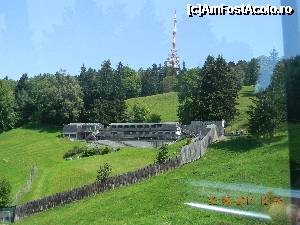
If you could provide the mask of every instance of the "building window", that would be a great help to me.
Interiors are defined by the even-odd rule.
[[[152,126],[151,124],[151,128],[156,128],[156,125],[154,123]]]
[[[112,128],[115,129],[117,127],[114,125],[112,125]]]
[[[130,125],[130,128],[135,128],[135,125]]]
[[[129,125],[124,125],[124,128],[129,128]]]
[[[143,125],[137,125],[137,128],[143,128]]]
[[[118,128],[123,128],[123,126],[122,125],[118,125]]]
[[[144,128],[149,128],[149,125],[144,125]]]

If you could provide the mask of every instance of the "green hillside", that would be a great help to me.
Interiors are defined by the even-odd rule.
[[[247,129],[248,116],[247,112],[249,108],[250,105],[252,105],[252,100],[250,99],[254,97],[254,93],[255,87],[253,86],[244,86],[240,92],[239,93],[238,103],[237,107],[239,115],[238,114],[235,118],[227,128],[228,131],[239,129]]]
[[[178,121],[177,110],[179,104],[176,92],[167,93],[150,96],[130,99],[127,100],[127,104],[129,109],[135,104],[140,104],[145,106],[150,109],[151,113],[155,113],[161,115],[161,117],[163,122],[172,121]],[[227,129],[229,131],[237,129],[247,129],[247,120],[248,122],[247,113],[248,107],[252,104],[252,100],[249,98],[254,97],[254,86],[244,86],[239,93],[238,104],[237,106],[239,114],[229,125]]]
[[[83,143],[70,141],[60,137],[60,129],[41,127],[35,127],[31,126],[12,130],[11,131],[0,134],[0,168],[1,174],[7,177],[11,184],[13,189],[13,196],[25,185],[26,181],[29,177],[30,171],[33,165],[36,165],[38,169],[37,176],[33,183],[31,190],[21,200],[22,202],[39,198],[86,184],[94,181],[96,177],[96,172],[100,165],[106,162],[112,165],[113,170],[112,173],[117,174],[127,171],[132,171],[145,165],[153,162],[155,155],[155,149],[123,148],[118,152],[105,155],[89,157],[78,160],[67,161],[62,158],[63,154],[74,146]]]
[[[229,207],[260,212],[265,212],[269,211],[270,206],[260,206],[260,194],[240,192],[223,189],[226,184],[236,184],[241,183],[245,185],[249,184],[262,185],[269,187],[289,188],[288,144],[286,133],[282,133],[266,144],[255,140],[243,138],[217,143],[210,147],[204,158],[159,176],[151,178],[143,182],[100,194],[96,196],[27,218],[17,223],[34,225],[53,224],[75,225],[80,224],[173,224],[253,224],[265,224],[263,222],[188,207],[183,203],[192,202],[208,204],[209,196],[221,196],[230,195],[233,199],[242,196],[254,196],[255,204],[242,207],[233,204]],[[204,187],[200,185],[207,184],[218,184],[217,187]],[[273,224],[281,224],[274,217]],[[193,182],[201,186],[196,187]]]
[[[178,121],[177,111],[178,105],[178,100],[177,93],[175,92],[169,92],[171,93],[167,93],[150,96],[145,97],[141,97],[129,99],[127,101],[127,105],[129,109],[135,104],[143,105],[149,108],[151,113],[154,113],[160,115],[163,122],[174,121]]]
[[[272,140],[260,141],[248,138],[239,138],[212,144],[203,158],[177,169],[134,185],[123,187],[110,191],[58,208],[30,217],[16,223],[33,225],[54,224],[72,225],[83,224],[198,224],[269,224],[260,221],[237,217],[188,207],[183,203],[192,202],[207,204],[210,196],[216,196],[220,198],[228,195],[235,199],[241,196],[254,196],[255,204],[242,207],[232,203],[230,207],[264,213],[272,211],[269,206],[261,206],[259,202],[261,194],[234,191],[223,189],[227,185],[241,184],[252,187],[251,185],[262,185],[268,187],[266,192],[271,193],[272,188],[289,188],[288,140],[286,131],[281,131]],[[96,171],[100,164],[107,162],[113,166],[113,175],[127,171],[131,171],[153,162],[155,155],[155,149],[122,148],[119,152],[106,155],[89,157],[81,160],[66,161],[62,159],[63,153],[76,145],[85,143],[73,142],[60,137],[60,128],[40,126],[28,126],[0,134],[0,163],[1,175],[4,174],[9,180],[13,187],[13,194],[23,186],[28,178],[32,165],[38,165],[38,174],[29,193],[22,198],[21,202],[35,199],[94,181],[96,175]],[[133,99],[127,101],[129,105],[139,102],[148,106],[151,112],[160,114],[165,121],[174,121],[176,109],[169,102],[177,102],[176,92],[166,94]],[[249,98],[253,93],[253,87],[244,87],[240,94],[239,103],[240,114],[233,122],[230,128],[244,127],[247,121],[246,112],[248,107],[251,102]],[[184,140],[169,147],[169,154],[174,155],[186,141]],[[275,219],[272,224],[281,224]],[[172,112],[168,118],[168,111]]]

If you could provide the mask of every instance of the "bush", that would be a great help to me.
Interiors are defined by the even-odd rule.
[[[110,148],[108,147],[104,147],[101,152],[102,155],[107,154],[110,152]]]
[[[5,178],[0,178],[0,207],[4,207],[8,205],[10,202],[11,185],[9,183]]]
[[[101,148],[95,147],[94,148],[88,149],[87,149],[83,152],[81,156],[84,157],[89,157],[95,155],[102,155],[107,154],[112,150],[108,147]]]
[[[147,122],[152,123],[157,123],[161,122],[161,116],[157,114],[153,113],[152,113],[149,115],[149,119],[148,117]]]
[[[75,155],[80,154],[87,150],[87,147],[82,147],[74,146],[76,147],[72,147],[74,148],[70,150],[65,153],[64,153],[63,157],[64,159],[75,156]]]
[[[192,142],[192,138],[187,138],[186,143],[186,145],[188,145]]]
[[[87,157],[95,155],[95,154],[97,150],[98,149],[92,148],[94,149],[87,149],[89,148],[85,149],[83,153],[80,155],[83,157]]]
[[[168,150],[167,145],[165,145],[161,146],[158,150],[158,152],[156,158],[156,163],[160,163],[158,164],[165,162],[168,158]]]
[[[104,182],[109,176],[111,174],[112,168],[108,163],[104,163],[106,164],[100,166],[99,170],[97,171],[97,175],[96,180],[102,182]]]
[[[84,147],[74,147],[74,148],[65,153],[63,157],[65,159],[71,157],[75,157],[73,156],[80,155],[82,157],[89,157],[95,155],[100,155],[109,154],[107,153],[111,152],[111,148],[107,147],[102,148],[96,147],[92,148]]]
[[[135,104],[132,108],[128,114],[128,122],[139,123],[141,123],[146,122],[150,114],[150,111],[148,107],[141,105]]]

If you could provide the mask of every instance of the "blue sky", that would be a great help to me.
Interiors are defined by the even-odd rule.
[[[281,20],[280,16],[213,16],[190,18],[186,15],[186,3],[203,3],[202,0],[195,1],[177,0],[112,0],[108,1],[100,0],[54,0],[50,1],[40,0],[0,0],[0,79],[6,75],[17,80],[25,72],[31,76],[41,73],[53,73],[64,68],[69,74],[78,74],[83,63],[88,67],[99,68],[104,59],[111,59],[113,66],[120,61],[136,69],[150,66],[154,63],[163,63],[170,51],[172,39],[172,31],[173,9],[177,10],[178,21],[177,28],[177,47],[180,59],[185,61],[188,68],[202,65],[207,55],[216,55],[221,54],[228,60],[249,59],[263,54],[267,55],[273,47],[282,55],[283,50]],[[237,0],[225,0],[221,2],[216,0],[206,0],[206,3],[213,5],[221,4],[228,4],[233,5],[245,3],[256,5],[270,4],[279,5],[279,0],[264,1],[260,0],[245,1]]]

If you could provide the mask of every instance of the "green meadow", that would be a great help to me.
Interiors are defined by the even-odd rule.
[[[272,222],[267,222],[188,207],[185,203],[190,202],[208,204],[210,196],[215,196],[221,198],[228,195],[234,200],[242,196],[253,196],[255,200],[254,204],[242,206],[233,203],[227,207],[232,208],[270,214],[274,211],[274,205],[261,206],[260,199],[263,194],[244,191],[239,192],[224,188],[228,185],[235,186],[242,183],[246,187],[254,185],[266,187],[266,193],[272,193],[272,188],[289,188],[288,144],[286,132],[281,132],[273,140],[266,142],[245,138],[234,139],[217,143],[211,146],[204,157],[187,165],[159,176],[153,177],[140,183],[99,194],[93,197],[39,214],[25,219],[16,224],[25,224],[38,225],[47,224],[62,224],[66,225],[91,224],[186,224],[286,224],[286,218],[280,216],[288,204],[288,199],[284,198],[283,207],[275,210]],[[214,185],[210,188],[205,184]]]
[[[203,158],[164,174],[150,178],[137,184],[102,193],[95,196],[54,209],[24,219],[15,224],[33,225],[54,224],[72,225],[83,224],[162,224],[167,225],[172,224],[215,224],[219,225],[232,224],[288,224],[284,214],[290,200],[284,198],[284,205],[269,204],[265,206],[260,204],[260,196],[267,194],[271,197],[275,192],[274,188],[288,189],[290,185],[288,143],[287,132],[284,126],[273,139],[265,140],[259,140],[249,137],[242,137],[221,141],[210,146]],[[9,180],[13,188],[13,196],[24,186],[33,165],[37,166],[38,172],[30,191],[21,198],[20,202],[24,202],[83,185],[94,181],[98,167],[105,162],[112,165],[114,175],[139,168],[151,163],[155,160],[156,151],[153,147],[148,149],[124,148],[117,152],[105,155],[89,157],[78,160],[67,161],[62,158],[63,154],[74,146],[85,144],[81,142],[73,142],[60,137],[61,128],[29,125],[0,134],[0,165],[1,171]],[[177,114],[178,99],[175,92],[165,94],[126,100],[129,107],[136,103],[143,104],[149,108],[152,113],[160,114],[164,121],[178,121]],[[192,202],[196,203],[209,204],[209,199],[214,196],[219,199],[217,206],[225,206],[221,199],[226,196],[232,198],[232,203],[227,207],[271,215],[273,221],[265,221],[224,214],[190,207],[184,203]],[[254,93],[254,87],[244,87],[239,94],[238,106],[239,114],[227,129],[231,130],[243,128],[247,128],[247,111]],[[181,147],[188,142],[184,139],[169,146],[169,157],[177,154]],[[243,206],[236,204],[235,200],[242,196],[253,197],[255,203]],[[244,189],[238,191],[233,188],[240,185]],[[253,190],[263,188],[263,193],[258,193]]]
[[[0,162],[1,174],[8,178],[12,186],[12,198],[24,186],[29,178],[30,171],[33,165],[38,166],[37,175],[29,192],[22,197],[19,201],[23,202],[39,198],[86,184],[95,181],[97,170],[101,164],[108,162],[112,167],[112,175],[135,170],[148,164],[153,163],[155,157],[156,151],[152,149],[122,148],[120,151],[105,155],[88,157],[77,160],[70,160],[68,161],[63,159],[63,154],[74,146],[83,145],[83,142],[73,142],[60,137],[61,133],[61,128],[57,128],[42,126],[29,126],[16,129],[0,134]]]

